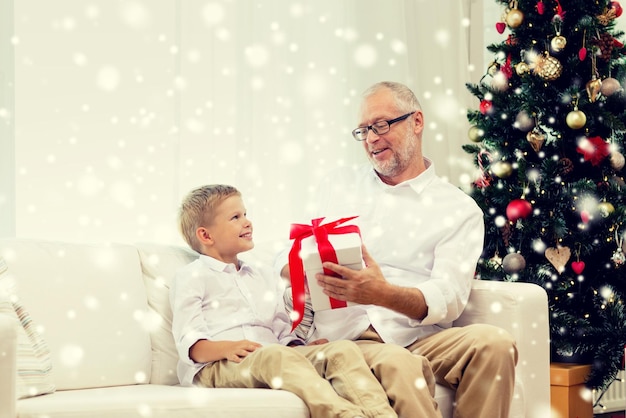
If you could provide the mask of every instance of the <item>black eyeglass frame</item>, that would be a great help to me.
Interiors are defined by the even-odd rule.
[[[396,122],[402,121],[406,119],[416,111],[411,112],[394,119],[385,121],[378,121],[371,125],[357,128],[352,131],[352,135],[355,140],[359,141],[363,141],[367,139],[367,135],[371,129],[375,134],[380,135],[387,133],[390,129],[391,125]],[[383,127],[384,132],[378,130],[380,129],[374,126],[379,123],[384,122],[386,123],[386,131]],[[357,131],[365,129],[365,133],[363,138],[359,138],[357,132]]]

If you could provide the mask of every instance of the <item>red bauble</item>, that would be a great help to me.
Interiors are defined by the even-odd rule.
[[[519,219],[524,219],[528,217],[532,212],[532,207],[531,203],[524,199],[515,199],[508,204],[506,209],[506,213],[507,217],[511,222],[515,222]]]
[[[616,18],[621,16],[623,11],[621,6],[619,2],[615,1],[611,1],[609,4],[610,9],[614,10]]]
[[[482,100],[480,103],[479,108],[480,112],[484,115],[490,113],[491,113],[493,104],[492,103],[491,101],[487,100]]]

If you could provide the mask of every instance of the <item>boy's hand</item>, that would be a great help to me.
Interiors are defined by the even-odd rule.
[[[246,340],[242,340],[238,341],[229,341],[225,344],[224,349],[224,356],[227,360],[239,363],[246,357],[257,349],[262,347],[262,345],[258,343],[252,341]]]
[[[307,344],[308,345],[320,345],[328,343],[330,341],[327,339],[319,339],[312,341]]]

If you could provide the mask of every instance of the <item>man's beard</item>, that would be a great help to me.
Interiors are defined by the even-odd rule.
[[[416,153],[417,145],[417,139],[412,135],[407,140],[402,149],[398,150],[392,149],[388,149],[393,153],[392,158],[385,161],[377,161],[371,154],[367,154],[376,172],[382,176],[391,178],[399,175],[409,167]]]

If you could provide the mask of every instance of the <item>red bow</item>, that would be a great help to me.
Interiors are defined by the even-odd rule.
[[[360,233],[359,227],[355,225],[337,226],[356,218],[356,217],[343,218],[323,225],[320,225],[324,218],[313,219],[311,225],[297,224],[291,224],[290,239],[294,240],[293,244],[289,253],[289,266],[292,290],[293,310],[299,315],[293,322],[292,330],[296,328],[303,318],[305,301],[305,296],[304,267],[300,256],[301,246],[301,241],[305,238],[312,236],[315,237],[321,260],[338,263],[337,257],[334,249],[329,241],[328,234]],[[330,303],[332,308],[347,307],[346,302],[330,298]],[[324,268],[324,274],[331,276],[338,276],[333,272]],[[312,280],[315,278],[308,278]]]

